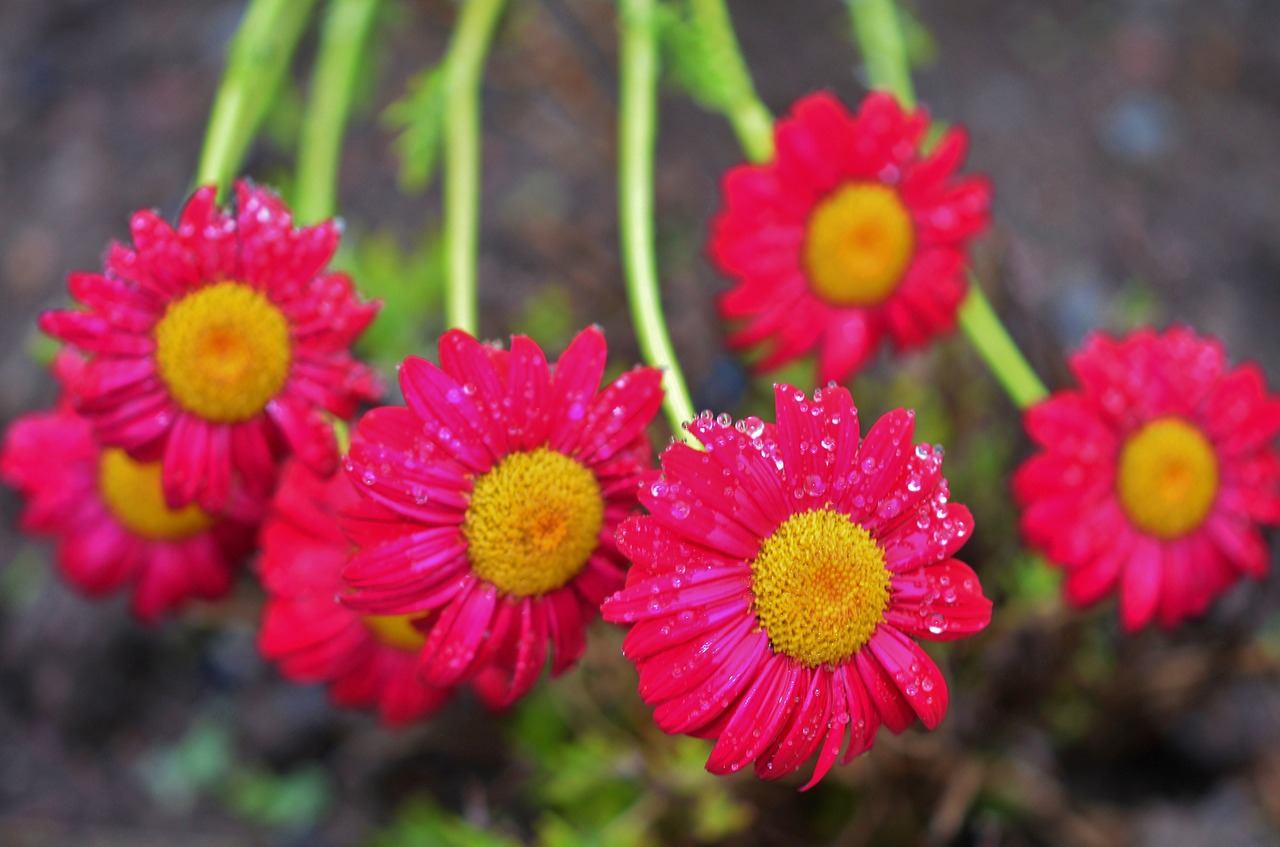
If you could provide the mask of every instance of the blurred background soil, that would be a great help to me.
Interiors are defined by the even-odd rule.
[[[899,404],[932,407],[946,432],[953,496],[974,508],[979,532],[965,552],[999,602],[990,631],[946,654],[953,680],[952,709],[940,732],[882,736],[874,751],[809,794],[741,778],[726,783],[753,823],[726,829],[723,844],[1280,845],[1280,626],[1277,575],[1229,594],[1205,620],[1172,634],[1117,635],[1113,605],[1083,616],[1060,610],[1052,599],[1007,604],[1020,555],[1002,475],[1026,454],[1015,412],[959,339],[928,353],[880,365],[854,391],[875,415]],[[996,183],[996,223],[974,261],[992,299],[1051,386],[1065,384],[1063,356],[1091,328],[1180,321],[1223,337],[1234,360],[1255,359],[1280,383],[1280,4],[1271,0],[917,0],[912,6],[933,53],[917,76],[920,97],[940,120],[963,122],[972,134],[970,165]],[[530,764],[511,748],[511,719],[488,717],[466,700],[414,731],[387,734],[368,716],[338,713],[319,690],[285,684],[254,652],[258,592],[247,578],[234,598],[149,630],[130,621],[122,602],[89,603],[64,588],[50,570],[48,548],[15,533],[19,499],[6,489],[0,504],[0,845],[357,845],[394,819],[402,799],[425,794],[474,823],[498,817],[528,835]],[[65,303],[65,274],[96,267],[110,239],[126,239],[129,213],[150,206],[172,216],[190,188],[210,101],[244,3],[233,0],[0,0],[0,417],[5,422],[52,399],[33,322],[40,310]],[[618,261],[614,174],[615,52],[613,7],[604,0],[512,2],[485,78],[481,329],[495,339],[536,324],[552,339],[591,321],[605,325],[616,362],[636,361]],[[724,352],[712,298],[725,286],[704,260],[703,240],[721,172],[742,159],[726,123],[671,89],[663,95],[658,163],[660,261],[672,333],[700,405],[741,414],[761,393]],[[377,117],[414,72],[442,55],[453,11],[445,0],[389,4],[383,42],[345,153],[339,200],[351,240],[388,232],[406,246],[438,228],[439,191],[400,193],[389,135]],[[777,113],[810,89],[830,88],[853,104],[863,91],[842,3],[745,0],[730,5],[761,96]],[[617,634],[603,628],[583,671],[550,687],[549,699],[602,701],[643,722],[630,667],[617,665]],[[246,171],[271,183],[291,159],[268,140],[255,148]],[[404,353],[431,355],[431,327]],[[670,843],[697,843],[689,832],[670,834]]]

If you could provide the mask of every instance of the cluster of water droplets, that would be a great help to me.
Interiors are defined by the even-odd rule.
[[[916,711],[920,713],[922,705],[926,711],[930,711],[935,702],[935,690],[937,686],[933,679],[933,675],[926,670],[922,661],[916,657],[904,668],[899,668],[893,673],[894,681]]]
[[[365,437],[354,440],[350,452],[343,458],[343,467],[350,477],[368,489],[402,502],[424,507],[435,498],[432,491],[439,492],[441,482],[448,483],[449,478],[457,475],[457,467],[438,445],[423,436],[413,436],[403,445],[395,441]],[[441,473],[447,468],[453,470],[448,475]]]
[[[325,274],[313,279],[306,292],[306,300],[310,308],[306,323],[298,326],[296,331],[300,333],[313,330],[320,330],[330,337],[336,336],[346,338],[359,331],[368,323],[368,307],[360,307],[356,299],[354,290],[349,278],[336,274]]]
[[[591,454],[591,461],[602,462],[611,459],[620,450],[629,449],[640,435],[641,428],[637,426],[636,416],[644,413],[649,405],[658,395],[657,383],[652,383],[644,378],[645,370],[637,368],[623,373],[601,392],[587,410],[585,453]]]

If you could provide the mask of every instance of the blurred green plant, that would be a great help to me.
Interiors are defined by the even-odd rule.
[[[521,333],[529,336],[545,350],[563,350],[580,328],[569,289],[562,283],[552,282],[543,286],[527,299],[515,323]]]
[[[331,802],[332,793],[328,779],[321,768],[315,765],[280,774],[259,767],[239,768],[232,771],[220,788],[220,796],[226,808],[239,817],[269,829],[288,828],[304,828],[318,821]]]
[[[368,847],[474,847],[521,847],[521,841],[513,837],[488,831],[472,824],[461,817],[441,808],[434,802],[424,798],[416,798],[402,806],[394,822],[368,842]]]
[[[21,607],[29,606],[35,603],[46,585],[50,582],[51,574],[46,561],[46,553],[42,545],[25,543],[20,546],[7,567],[0,570],[0,596],[6,605]]]
[[[186,734],[170,746],[152,751],[141,759],[138,766],[142,779],[152,797],[161,805],[171,810],[180,811],[191,808],[202,794],[214,791],[227,777],[233,767],[229,735],[224,725],[208,713],[195,720]]]
[[[308,828],[316,823],[331,804],[332,789],[322,769],[314,765],[279,774],[259,764],[238,761],[229,729],[232,718],[223,704],[212,703],[196,718],[187,733],[170,746],[153,750],[139,760],[138,773],[151,796],[160,805],[174,811],[187,811],[203,796],[214,797],[230,814],[268,830]]]
[[[346,239],[333,264],[335,268],[351,274],[364,297],[382,299],[382,310],[356,346],[360,354],[386,369],[390,369],[407,355],[427,355],[429,351],[428,338],[438,333],[443,321],[441,314],[444,274],[442,243],[437,233],[431,233],[408,249],[401,247],[395,236],[388,232],[379,232]]]

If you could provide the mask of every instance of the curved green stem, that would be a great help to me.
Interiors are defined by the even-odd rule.
[[[1046,398],[1049,393],[999,319],[981,289],[979,281],[971,275],[968,293],[957,314],[960,327],[1018,408],[1025,409]]]
[[[325,18],[299,143],[294,202],[294,214],[301,223],[313,223],[333,215],[335,211],[339,165],[344,132],[350,109],[355,81],[380,0],[331,0]]]
[[[1018,408],[1025,409],[1047,396],[1048,391],[1001,322],[983,293],[977,279],[971,276],[968,294],[959,309],[957,316],[961,329]],[[855,32],[867,66],[870,87],[891,91],[907,109],[915,103],[904,38],[894,0],[847,0],[854,22]]]
[[[655,138],[658,71],[654,0],[620,0],[621,45],[620,50],[619,187],[621,241],[629,302],[641,349],[648,364],[663,369],[664,410],[674,434],[691,444],[697,444],[682,425],[694,418],[693,406],[673,348],[662,311],[657,276],[654,243],[653,159]]]
[[[315,0],[252,0],[229,49],[226,68],[212,108],[196,178],[197,185],[215,184],[221,194],[236,173],[289,64]]]
[[[870,88],[886,90],[894,94],[905,108],[912,108],[915,104],[909,61],[902,29],[894,0],[846,0],[854,22],[855,37],[867,69]]]
[[[694,19],[708,44],[708,53],[714,57],[719,66],[718,71],[726,85],[728,96],[724,113],[729,120],[748,159],[757,163],[766,161],[773,156],[773,116],[757,95],[736,37],[728,11],[723,0],[691,0],[690,4]]]
[[[444,234],[446,265],[445,311],[448,325],[476,335],[478,330],[477,287],[477,252],[479,217],[480,147],[479,93],[481,73],[495,26],[503,6],[503,0],[466,0],[459,14],[446,59],[446,127],[443,152]]]

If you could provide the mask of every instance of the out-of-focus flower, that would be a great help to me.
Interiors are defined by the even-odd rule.
[[[881,723],[897,733],[918,718],[931,729],[942,719],[949,700],[943,674],[912,638],[950,640],[976,633],[988,624],[992,608],[971,568],[951,557],[972,532],[972,518],[965,506],[949,503],[939,449],[912,443],[914,414],[899,409],[882,418],[860,443],[858,415],[845,388],[819,389],[812,398],[785,384],[776,388],[777,426],[752,418],[736,423],[702,416],[689,426],[706,452],[675,443],[662,454],[662,476],[640,492],[651,515],[628,519],[619,530],[619,548],[632,562],[625,588],[604,602],[605,619],[630,624],[623,651],[639,667],[640,693],[664,731],[717,739],[706,767],[714,773],[734,772],[754,761],[756,774],[768,780],[793,772],[815,753],[819,756],[808,788],[824,776],[843,750],[846,762],[869,748]]]
[[[374,408],[359,421],[346,466],[363,500],[343,516],[344,530],[358,549],[344,570],[345,604],[364,615],[413,615],[426,640],[420,652],[420,674],[429,685],[450,686],[471,680],[489,703],[509,704],[529,690],[541,674],[551,645],[553,675],[563,672],[583,654],[585,625],[597,615],[601,600],[621,585],[624,564],[613,539],[616,525],[635,508],[637,486],[651,459],[645,428],[661,404],[660,372],[652,368],[635,368],[598,392],[606,358],[605,337],[595,328],[580,332],[552,370],[535,342],[517,335],[508,351],[483,345],[462,331],[448,331],[440,341],[440,367],[410,356],[401,367],[400,379],[407,406]]]
[[[260,509],[254,501],[232,494],[223,517],[214,517],[194,505],[170,509],[162,493],[159,463],[138,462],[119,449],[98,447],[91,424],[72,409],[68,397],[80,382],[83,364],[76,356],[64,352],[55,361],[54,370],[65,391],[54,410],[29,414],[14,421],[6,433],[0,460],[0,478],[27,498],[20,525],[26,532],[55,539],[57,564],[67,581],[89,596],[102,596],[128,586],[132,591],[132,611],[141,621],[150,622],[181,607],[190,598],[215,599],[227,593],[242,559],[252,546]]]
[[[1258,525],[1280,523],[1280,455],[1273,444],[1280,429],[1280,399],[1268,393],[1261,370],[1251,363],[1229,369],[1221,343],[1175,326],[1160,334],[1145,328],[1119,339],[1095,333],[1069,361],[1080,387],[1060,391],[1028,410],[1023,421],[1033,441],[1042,449],[1019,468],[1013,479],[1014,493],[1023,510],[1021,524],[1025,538],[1066,571],[1064,595],[1077,606],[1089,606],[1115,591],[1119,595],[1121,622],[1131,632],[1155,620],[1166,628],[1203,613],[1211,602],[1243,575],[1259,578],[1268,570],[1269,554]]]
[[[275,661],[284,677],[303,683],[325,683],[334,702],[349,707],[375,707],[385,724],[401,725],[431,714],[450,698],[453,690],[425,685],[417,675],[417,654],[425,640],[409,616],[360,616],[337,601],[342,588],[341,571],[353,549],[338,525],[339,512],[357,505],[360,497],[344,473],[323,480],[298,462],[287,465],[261,534],[262,555],[257,569],[268,595],[258,642],[263,655]]]
[[[713,222],[709,253],[724,273],[737,282],[719,301],[723,317],[740,325],[727,336],[730,346],[744,348],[768,342],[757,368],[767,371],[816,349],[819,382],[843,381],[868,362],[885,334],[897,349],[916,348],[953,327],[957,308],[966,290],[966,242],[987,224],[991,190],[985,177],[955,177],[968,143],[961,128],[946,130],[928,156],[920,148],[930,124],[922,111],[904,112],[890,94],[871,93],[852,116],[831,94],[819,93],[801,98],[775,129],[775,159],[760,165],[741,165],[729,171],[723,180],[724,207]]]
[[[216,207],[214,187],[199,188],[185,205],[175,229],[150,210],[137,212],[131,220],[133,250],[115,243],[106,255],[104,273],[75,273],[68,278],[71,294],[88,308],[48,312],[40,318],[43,330],[90,355],[77,393],[77,409],[89,419],[101,444],[121,448],[139,462],[160,462],[166,501],[175,508],[195,502],[212,513],[222,510],[234,486],[264,499],[275,485],[280,458],[292,452],[322,475],[334,472],[338,462],[337,444],[327,414],[350,418],[360,402],[376,399],[380,387],[372,371],[352,358],[348,348],[376,314],[377,304],[359,302],[347,276],[323,272],[340,238],[337,222],[294,229],[289,210],[269,190],[237,182],[238,208],[233,216]]]

